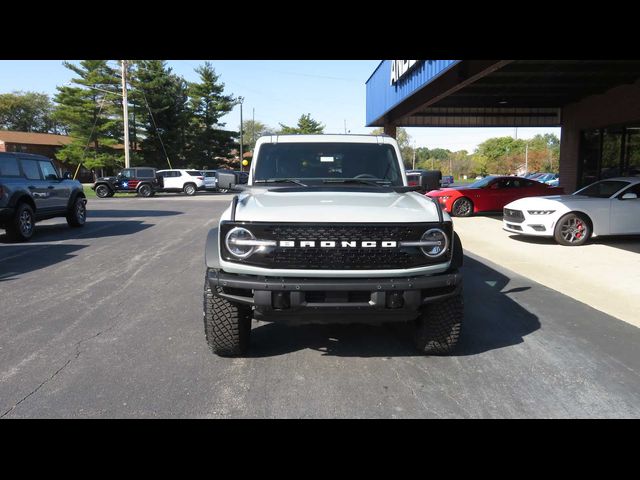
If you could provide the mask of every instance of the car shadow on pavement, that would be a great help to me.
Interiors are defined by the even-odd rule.
[[[170,216],[183,214],[185,212],[175,211],[149,210],[141,210],[129,209],[127,210],[87,210],[87,218],[106,218],[104,217],[116,218],[150,217]]]
[[[487,218],[495,220],[502,222],[503,220],[503,213],[501,212],[482,212],[474,214],[475,217],[480,217]]]
[[[618,236],[598,237],[591,240],[591,243],[608,246],[624,250],[635,253],[640,253],[640,235],[631,235],[627,236]]]
[[[523,293],[531,288],[527,286],[510,286],[511,279],[481,262],[465,256],[464,260],[465,318],[462,328],[462,333],[455,356],[462,356],[473,355],[522,343],[525,337],[540,328],[540,322],[537,316],[528,311],[508,295],[514,293]]]
[[[523,343],[524,337],[540,328],[540,323],[537,317],[529,312],[506,294],[526,291],[531,287],[517,287],[504,290],[511,283],[509,278],[478,261],[465,256],[463,269],[464,286],[465,316],[460,341],[457,348],[450,356],[468,356]],[[369,357],[422,356],[414,347],[412,341],[412,325],[408,323],[391,323],[378,326],[372,325],[311,325],[291,326],[275,323],[254,322],[249,356],[256,358],[282,355],[305,349],[313,349],[330,356]]]
[[[640,235],[628,235],[623,236],[604,236],[591,239],[584,246],[593,245],[600,245],[612,247],[628,251],[634,253],[640,253]],[[566,247],[559,244],[551,237],[541,237],[516,235],[510,235],[509,238],[524,243],[543,245],[556,245],[560,248],[581,248],[579,247]]]
[[[552,237],[548,237],[529,236],[525,235],[514,234],[509,236],[510,239],[523,243],[542,245],[556,245],[559,247],[564,247],[558,244]],[[573,246],[568,248],[574,248]]]
[[[155,224],[149,224],[142,221],[134,220],[94,221],[88,219],[83,228],[71,228],[64,222],[46,225],[37,224],[35,231],[30,243],[35,244],[42,242],[65,240],[72,240],[78,238],[99,238],[126,235],[130,235],[151,227]],[[17,245],[8,240],[6,233],[0,236],[0,244],[7,243]]]
[[[55,245],[22,244],[18,245],[4,246],[0,247],[0,282],[12,280],[21,275],[32,271],[39,270],[72,258],[76,256],[74,253],[88,246],[86,245],[75,245],[71,244]]]

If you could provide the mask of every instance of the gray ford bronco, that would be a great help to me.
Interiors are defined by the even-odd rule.
[[[271,322],[310,323],[406,321],[413,324],[415,345],[423,354],[438,355],[450,353],[458,342],[463,315],[462,275],[459,271],[463,257],[462,246],[448,214],[433,200],[417,192],[437,188],[439,177],[422,176],[429,185],[408,186],[397,142],[389,136],[355,135],[281,135],[261,137],[256,145],[248,183],[221,216],[218,226],[209,231],[205,247],[204,322],[206,339],[213,352],[223,357],[247,354],[252,319]]]
[[[81,182],[72,179],[68,172],[61,176],[50,159],[44,156],[31,154],[7,152],[0,154],[0,228],[6,229],[6,239],[16,242],[28,241],[34,236],[36,222],[56,217],[65,217],[70,227],[84,227],[86,220],[86,199]]]

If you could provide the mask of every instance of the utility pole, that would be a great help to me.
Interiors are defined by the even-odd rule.
[[[129,133],[128,110],[127,88],[126,85],[126,60],[121,60],[122,76],[122,85],[123,107],[124,138],[125,162],[125,168],[130,168],[129,142]]]
[[[255,150],[255,109],[253,106],[252,111],[252,151]]]
[[[414,142],[413,149],[413,164],[412,169],[415,170],[415,166],[416,152],[415,144]],[[346,123],[346,120],[345,121]]]
[[[525,152],[525,175],[528,174],[528,142],[526,143]]]
[[[344,119],[344,131],[345,135],[347,134],[346,119]]]
[[[243,163],[242,165],[243,159],[243,117],[242,108],[244,99],[241,95],[238,99],[240,106],[240,170],[242,173],[243,169]]]

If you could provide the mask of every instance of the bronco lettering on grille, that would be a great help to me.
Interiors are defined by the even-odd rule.
[[[323,240],[319,241],[311,240],[303,240],[299,241],[287,240],[282,240],[278,242],[278,247],[297,247],[308,248],[306,247],[314,248],[318,247],[323,248],[373,248],[377,247],[386,248],[397,248],[397,241],[339,241],[329,241]]]

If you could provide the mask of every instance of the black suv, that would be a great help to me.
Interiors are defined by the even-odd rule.
[[[140,196],[145,197],[150,197],[163,190],[163,177],[157,174],[155,168],[147,167],[135,167],[133,168],[126,168],[121,171],[114,177],[102,177],[98,178],[92,187],[98,198],[112,197],[116,193],[136,193]]]
[[[65,217],[70,227],[83,227],[86,219],[86,200],[81,183],[72,179],[68,172],[61,178],[50,159],[44,156],[18,153],[2,153],[0,155],[0,228],[4,228],[9,239],[13,241],[27,241],[32,238],[36,221],[57,217]]]

